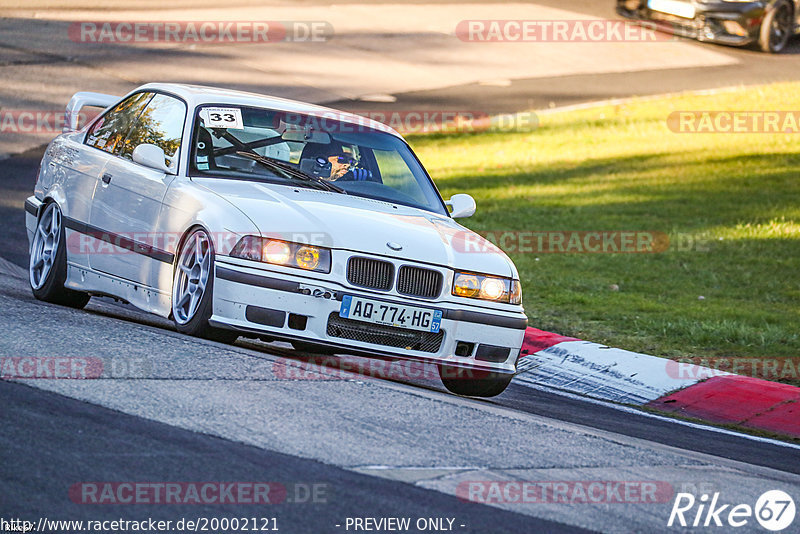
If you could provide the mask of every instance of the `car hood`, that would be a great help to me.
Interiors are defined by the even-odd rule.
[[[192,178],[195,183],[212,191],[239,209],[257,226],[262,236],[408,260],[417,261],[464,270],[517,278],[516,269],[506,255],[489,241],[460,225],[450,218],[418,209],[360,197],[313,189],[235,180]],[[397,252],[389,246],[399,245],[403,248]]]

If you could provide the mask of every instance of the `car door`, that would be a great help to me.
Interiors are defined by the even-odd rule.
[[[94,193],[90,216],[90,226],[107,243],[102,253],[95,253],[90,259],[90,268],[147,286],[154,286],[153,277],[162,262],[171,262],[172,256],[165,252],[165,241],[171,237],[158,234],[157,225],[162,202],[170,183],[177,172],[181,141],[187,108],[183,101],[165,94],[155,93],[129,130],[124,139],[116,144]],[[168,173],[141,165],[133,161],[133,152],[140,144],[153,144],[163,149],[166,156],[165,164],[171,169]]]
[[[67,252],[70,263],[86,267],[89,267],[89,256],[96,250],[99,243],[87,230],[94,191],[117,139],[124,138],[130,125],[142,110],[154,93],[138,93],[128,97],[108,110],[90,126],[85,136],[79,139],[75,138],[55,142],[47,153],[48,164],[44,174],[52,183],[60,183],[68,200],[62,208],[67,228]]]

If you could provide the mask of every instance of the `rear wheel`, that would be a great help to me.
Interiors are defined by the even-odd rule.
[[[34,296],[39,300],[80,309],[84,307],[91,298],[88,294],[68,289],[64,285],[66,280],[67,270],[66,246],[65,229],[62,223],[62,215],[60,209],[56,203],[52,202],[46,205],[39,219],[31,245],[29,267],[29,282]]]
[[[759,46],[762,51],[770,53],[779,53],[785,48],[794,31],[793,9],[787,0],[781,0],[774,5],[766,14],[760,29],[759,40]]]
[[[445,387],[451,392],[457,395],[479,397],[493,397],[502,393],[511,382],[514,374],[508,374],[482,370],[468,369],[442,364],[439,368],[440,377]]]
[[[209,325],[209,320],[212,314],[214,253],[212,241],[203,229],[198,229],[191,232],[182,244],[174,274],[172,294],[172,317],[178,331],[189,335],[230,344],[237,339],[238,335],[235,331],[216,328]]]

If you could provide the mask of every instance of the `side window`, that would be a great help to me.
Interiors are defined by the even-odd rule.
[[[141,114],[125,139],[117,148],[116,154],[127,159],[132,159],[132,153],[139,144],[153,144],[163,149],[165,153],[167,166],[174,169],[177,164],[176,158],[180,147],[186,113],[186,105],[181,101],[173,97],[161,94],[156,94]]]
[[[124,100],[108,112],[91,126],[85,140],[85,144],[113,154],[124,140],[132,126],[152,97],[154,93],[137,93]]]

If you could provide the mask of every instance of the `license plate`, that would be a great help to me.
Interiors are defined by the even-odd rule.
[[[339,313],[340,317],[365,322],[381,325],[435,333],[439,331],[443,311],[404,305],[394,304],[386,302],[345,295],[343,298]]]
[[[673,0],[648,0],[648,7],[653,10],[689,19],[693,19],[695,16],[695,7],[690,3]]]

